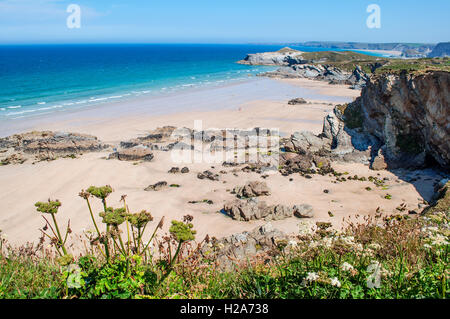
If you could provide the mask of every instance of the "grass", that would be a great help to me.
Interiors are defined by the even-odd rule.
[[[447,58],[423,58],[419,59],[411,59],[405,60],[393,59],[375,71],[375,74],[398,74],[402,72],[407,72],[411,74],[423,74],[430,71],[443,71],[450,72],[450,60]]]
[[[317,64],[326,64],[334,66],[348,72],[352,72],[358,64],[364,72],[368,74],[398,74],[402,72],[407,72],[413,74],[422,74],[429,71],[445,71],[450,72],[450,59],[446,58],[430,58],[408,59],[389,58],[370,56],[365,54],[349,51],[338,52],[332,51],[324,51],[320,52],[308,52],[302,53],[302,57],[310,63]]]
[[[148,242],[143,240],[144,228],[152,218],[146,210],[136,214],[129,213],[125,202],[123,209],[106,209],[101,215],[105,224],[110,226],[109,234],[101,232],[96,224],[100,238],[93,237],[85,244],[90,247],[76,258],[69,254],[65,255],[61,249],[66,239],[50,235],[52,248],[48,248],[44,235],[36,247],[30,244],[17,248],[11,247],[3,237],[0,242],[0,298],[237,298],[242,299],[265,298],[363,299],[376,298],[449,298],[449,209],[447,184],[433,210],[422,216],[411,218],[407,215],[382,216],[379,212],[373,217],[357,218],[359,222],[346,222],[347,226],[343,231],[336,231],[330,228],[330,223],[301,222],[297,235],[290,241],[280,239],[271,250],[258,249],[259,254],[235,265],[233,270],[223,271],[215,259],[202,252],[201,247],[209,242],[209,249],[215,250],[219,249],[215,242],[208,239],[198,244],[194,242],[195,236],[191,216],[187,215],[182,221],[172,221],[169,235],[155,236],[163,221],[159,223]],[[95,196],[105,203],[112,187],[90,187],[87,192],[81,191],[80,196],[85,199],[92,214],[89,198]],[[56,214],[59,206],[38,204],[41,213]],[[117,230],[117,223],[127,223],[127,231],[122,235]],[[108,259],[104,254],[108,250]]]
[[[388,63],[393,59],[386,58],[382,58],[368,55],[351,51],[344,51],[340,52],[332,51],[323,51],[321,52],[307,52],[302,54],[303,59],[311,61],[308,63],[319,64],[326,64],[334,66],[348,72],[352,72],[358,64],[364,72],[369,74],[373,73],[374,69]]]

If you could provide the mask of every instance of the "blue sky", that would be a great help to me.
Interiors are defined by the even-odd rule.
[[[150,42],[163,43],[168,42],[221,43],[299,42],[315,40],[374,42],[425,42],[429,43],[450,41],[450,0],[428,0],[424,1],[410,0],[317,0],[313,1],[293,0],[274,1],[270,0],[91,0],[0,0],[0,43],[109,43],[132,42],[143,43]],[[68,4],[79,4],[81,8],[81,29],[68,29],[65,21],[69,15],[66,11]],[[381,29],[368,29],[365,21],[369,15],[366,11],[368,4],[378,4],[381,9]]]

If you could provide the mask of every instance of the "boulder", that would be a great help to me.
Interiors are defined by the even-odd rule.
[[[161,181],[151,185],[150,185],[143,190],[147,191],[159,191],[168,187],[168,185],[166,181]]]
[[[184,167],[181,169],[181,173],[186,174],[184,173],[189,173],[189,168],[188,167]]]
[[[247,183],[243,186],[238,186],[233,189],[233,193],[234,193],[239,197],[244,198],[248,198],[262,196],[266,196],[270,195],[270,190],[267,185],[266,182],[252,181]]]
[[[295,98],[288,101],[288,105],[294,105],[305,104],[308,102],[305,99],[301,98]]]
[[[383,154],[381,149],[378,151],[371,164],[370,167],[373,170],[384,170],[388,168],[388,166],[385,160],[385,158]]]
[[[300,205],[295,205],[293,209],[294,213],[293,212],[294,216],[295,216],[299,218],[310,218],[314,217],[314,211],[312,206],[308,204],[302,204]]]
[[[204,179],[208,179],[214,181],[219,181],[219,175],[217,174],[215,174],[208,170],[205,171],[201,173],[198,173],[197,176],[198,178],[203,180]]]
[[[180,171],[179,167],[172,167],[168,172],[168,173],[175,174],[180,172]]]
[[[289,207],[282,205],[273,205],[269,206],[263,201],[259,201],[255,199],[241,200],[235,200],[225,203],[223,212],[235,220],[244,221],[257,220],[261,219],[270,220],[278,220],[287,218],[292,217],[293,213],[293,209]]]

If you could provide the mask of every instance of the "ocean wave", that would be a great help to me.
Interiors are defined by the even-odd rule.
[[[29,110],[25,110],[18,112],[12,112],[5,115],[7,116],[11,116],[24,114],[28,113],[32,113],[37,111],[37,109],[33,109]]]
[[[16,105],[18,106],[9,106],[6,108],[11,109],[15,109],[23,107],[20,105]]]

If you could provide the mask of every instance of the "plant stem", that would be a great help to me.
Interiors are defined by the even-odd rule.
[[[67,251],[63,242],[61,234],[55,217],[54,214],[51,214],[56,230],[58,237],[59,242],[63,251],[65,255],[67,255]]]
[[[104,241],[105,251],[106,255],[106,259],[109,264],[110,259],[109,244],[109,237],[108,239],[109,233],[109,224],[107,224],[106,227],[106,235]],[[107,210],[106,202],[106,199],[102,199],[102,200],[103,205],[104,209],[105,214]]]
[[[101,236],[101,234],[94,218],[94,217],[90,203],[88,198],[86,198],[86,201],[90,212],[91,218],[93,222],[95,228],[99,237]]]

